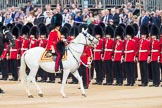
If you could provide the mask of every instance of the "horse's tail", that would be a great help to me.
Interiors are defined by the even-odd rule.
[[[26,52],[22,55],[21,59],[20,64],[21,62],[20,66],[19,75],[19,81],[20,79],[22,84],[23,83],[26,81],[27,74],[26,73],[26,69],[25,56]]]

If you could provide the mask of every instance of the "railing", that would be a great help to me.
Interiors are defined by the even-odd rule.
[[[150,11],[161,10],[162,8],[162,0],[144,0],[144,9],[148,11]]]
[[[96,6],[95,0],[30,0],[32,5],[43,6],[46,4],[50,4],[54,7],[53,8],[55,7],[57,3],[61,3],[63,7],[69,7],[70,5],[70,4],[74,3],[79,4],[77,5],[81,8],[83,8],[83,4],[84,6],[86,2],[84,1],[88,1],[87,4],[88,8],[92,8]],[[112,7],[116,6],[119,7],[123,4],[128,4],[126,3],[131,2],[135,7],[136,0],[97,0],[98,2],[97,6],[98,4],[99,6],[97,7],[105,8]],[[5,8],[13,6],[18,7],[23,7],[28,0],[0,0],[0,9],[5,9]],[[162,4],[161,0],[140,0],[143,1],[143,5],[145,9],[145,10],[149,10],[162,9]]]

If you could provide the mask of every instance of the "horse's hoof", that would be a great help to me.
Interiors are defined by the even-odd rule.
[[[43,94],[38,94],[38,96],[43,97]]]
[[[86,94],[82,94],[82,96],[87,97]]]
[[[29,95],[28,98],[34,98],[33,95]]]

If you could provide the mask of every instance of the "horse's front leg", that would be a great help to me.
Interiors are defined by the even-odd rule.
[[[60,92],[62,95],[64,99],[66,96],[66,94],[64,92],[64,88],[68,77],[70,72],[70,70],[67,71],[67,70],[63,72],[63,76],[61,88]]]
[[[83,86],[83,82],[81,76],[79,74],[78,70],[72,74],[78,79],[82,93],[82,96],[86,97],[86,95],[85,90]]]

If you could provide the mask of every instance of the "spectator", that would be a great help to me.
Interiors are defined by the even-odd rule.
[[[1,10],[0,11],[0,23],[3,23],[4,21],[4,17]]]
[[[81,16],[80,18],[81,13],[82,12],[78,11],[77,10],[76,15],[74,19],[74,21],[79,23],[80,21],[81,23]]]
[[[46,11],[45,24],[47,25],[51,23],[52,16],[53,16],[52,12],[48,11],[50,12]]]
[[[93,12],[90,12],[88,16],[87,14],[86,22],[88,25],[92,23],[94,23],[94,17]]]
[[[46,5],[45,8],[45,10],[43,14],[46,19],[47,15],[48,17],[47,12],[51,12],[52,14],[51,5]]]
[[[25,14],[29,11],[33,10],[33,8],[30,1],[27,1],[25,6],[24,11]]]
[[[40,8],[38,8],[36,14],[35,12],[36,16],[36,19],[35,17],[34,23],[35,25],[39,25],[40,23],[44,23],[45,22],[45,18],[42,12],[42,9]]]
[[[63,24],[61,25],[63,25],[68,22],[69,12],[68,14],[68,9],[66,8],[64,8],[62,16],[63,18]]]
[[[35,18],[35,14],[34,11],[32,11],[30,12],[29,10],[24,18],[24,24],[29,23],[34,23]]]
[[[140,16],[139,22],[139,26],[144,25],[142,24],[147,25],[148,25],[149,21],[149,17],[147,15],[145,10],[142,10],[142,14],[141,12],[142,16]]]
[[[13,21],[12,17],[11,17],[9,12],[6,12],[5,16],[4,23],[5,26],[10,23],[13,23]]]
[[[19,8],[18,12],[16,12],[14,19],[15,22],[23,22],[25,14],[24,15],[23,8]]]
[[[11,13],[10,14],[12,18],[13,20],[14,18],[16,13],[15,8],[13,5],[10,9]]]
[[[112,16],[113,17],[109,20],[111,24],[118,25],[119,23],[119,14],[116,13],[116,9],[114,8],[112,8],[111,10]]]
[[[73,15],[69,15],[68,20],[68,22],[72,27],[74,23],[74,19]]]

